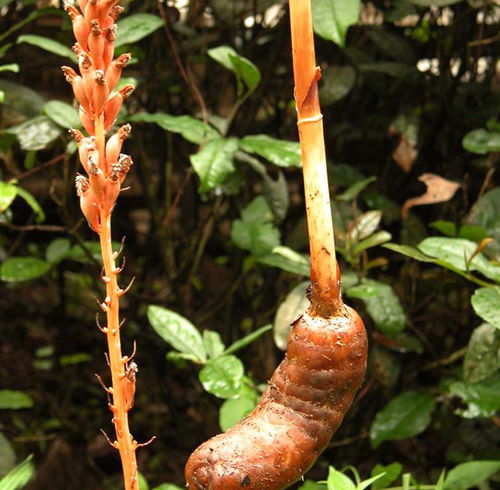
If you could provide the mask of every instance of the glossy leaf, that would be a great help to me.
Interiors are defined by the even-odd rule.
[[[364,213],[355,220],[350,227],[349,236],[350,241],[355,243],[373,234],[378,227],[380,223],[382,215],[381,211],[378,210],[368,211],[369,212]]]
[[[279,306],[276,312],[273,325],[273,333],[274,341],[277,347],[282,350],[286,349],[288,338],[291,328],[291,323],[298,318],[300,314],[304,313],[309,305],[309,301],[306,297],[306,289],[309,283],[306,281],[298,284],[288,293],[284,301]]]
[[[494,460],[485,460],[481,461],[469,461],[458,465],[449,471],[445,478],[444,485],[445,490],[466,490],[476,486],[489,478],[494,474],[500,470],[500,461]]]
[[[34,405],[33,399],[29,395],[22,391],[14,390],[0,390],[0,409],[14,410],[32,408]]]
[[[261,327],[247,335],[237,340],[224,350],[224,354],[231,354],[252,343],[265,333],[272,329],[272,326],[269,324]]]
[[[242,363],[237,357],[230,355],[224,355],[207,361],[207,362],[199,374],[199,378],[205,390],[218,397],[224,399],[233,398],[237,396],[240,390],[244,373],[244,368]]]
[[[199,152],[190,157],[191,163],[200,180],[199,192],[204,193],[212,190],[222,183],[235,171],[234,162],[234,155],[238,147],[237,139],[233,138],[219,138],[208,141]]]
[[[45,253],[46,260],[51,264],[55,264],[59,262],[67,257],[71,248],[71,245],[69,240],[65,238],[59,238],[53,240],[48,246]]]
[[[52,39],[37,35],[28,34],[24,34],[17,38],[17,43],[19,44],[24,42],[38,47],[44,50],[57,55],[68,59],[74,63],[76,63],[76,57],[72,50],[66,46]]]
[[[236,397],[225,401],[220,408],[219,413],[219,425],[224,432],[237,423],[254,409],[257,404],[259,397],[258,393],[252,388],[248,384],[244,379],[240,389]]]
[[[489,288],[485,287],[477,289],[471,297],[471,302],[475,312],[480,317],[485,321],[500,330],[500,286]]]
[[[20,69],[19,65],[16,63],[9,63],[11,64],[0,65],[0,72],[8,71],[10,72],[19,73]]]
[[[17,187],[13,184],[1,181],[0,182],[0,213],[3,213],[7,209],[8,209],[14,200],[17,194]]]
[[[44,98],[32,89],[16,83],[5,80],[0,80],[0,89],[4,94],[4,105],[10,109],[27,117],[32,117],[39,114],[45,102]]]
[[[398,462],[396,462],[386,465],[376,464],[371,473],[372,476],[375,476],[383,474],[383,476],[372,484],[372,489],[375,490],[383,489],[389,487],[391,483],[397,480],[401,473],[403,468],[402,464]]]
[[[259,83],[261,78],[258,68],[248,59],[240,55],[230,46],[221,46],[207,50],[207,54],[226,68],[234,73],[239,81],[243,82],[249,92],[253,92]]]
[[[36,222],[39,223],[45,221],[45,213],[43,209],[34,196],[30,193],[24,189],[18,186],[17,189],[17,195],[23,199],[24,199],[27,204],[31,207],[36,216]]]
[[[308,256],[301,254],[286,246],[275,246],[270,253],[263,255],[257,257],[258,262],[274,267],[277,267],[285,271],[302,276],[308,277],[310,273],[310,261]]]
[[[193,143],[200,144],[219,137],[219,133],[211,126],[199,120],[187,115],[177,116],[161,113],[155,113],[153,114],[141,112],[127,119],[132,122],[140,122],[155,123],[167,131],[181,134],[187,140]]]
[[[273,214],[274,220],[278,223],[282,222],[285,218],[288,210],[289,202],[289,191],[287,182],[283,174],[280,170],[276,180],[268,176],[267,172],[262,175],[263,181],[263,194]]]
[[[201,334],[189,320],[175,312],[159,306],[151,305],[147,307],[147,316],[153,328],[159,336],[177,350],[184,354],[191,355],[201,363],[206,362],[206,354]]]
[[[384,409],[377,413],[370,429],[370,437],[373,448],[377,448],[383,441],[397,439],[405,439],[420,434],[426,429],[430,422],[432,413],[435,407],[435,402],[433,397],[426,393],[415,391],[408,391],[392,399]]]
[[[474,329],[470,339],[464,361],[464,378],[467,383],[475,383],[486,379],[494,374],[500,367],[500,330],[487,323],[485,323]]]
[[[435,263],[436,260],[424,254],[417,249],[407,245],[401,245],[392,243],[388,243],[383,245],[383,247],[391,250],[414,259],[422,262]]]
[[[356,490],[356,486],[352,480],[348,476],[331,466],[330,465],[327,480],[327,486],[328,490]]]
[[[342,193],[336,196],[336,200],[349,202],[354,200],[369,184],[377,180],[376,177],[372,176],[355,182],[351,185],[350,185],[348,189]]]
[[[66,129],[73,128],[77,128],[81,127],[81,124],[78,112],[74,107],[61,101],[53,100],[45,104],[43,110],[48,117],[60,126]]]
[[[468,406],[464,409],[459,407],[454,411],[459,415],[465,418],[476,418],[481,417],[485,418],[493,416],[500,408],[500,377],[494,376],[477,383],[472,384],[468,384],[461,381],[457,381],[451,382],[448,388],[449,394],[462,400]]]
[[[367,249],[375,247],[387,242],[392,238],[391,234],[385,231],[380,231],[371,235],[358,243],[353,249],[353,254],[358,254]]]
[[[350,297],[361,299],[365,304],[367,311],[374,321],[377,327],[383,332],[389,334],[399,332],[405,328],[406,318],[404,311],[398,298],[390,285],[373,280],[365,280],[362,284],[353,287],[347,290],[346,294]]]
[[[43,260],[33,257],[15,257],[5,260],[0,266],[0,279],[7,282],[18,282],[30,280],[43,276],[50,270],[50,264]]]
[[[470,152],[483,155],[492,152],[496,152],[500,151],[500,132],[489,131],[484,129],[476,129],[466,134],[462,140],[462,144],[465,149]]]
[[[31,119],[18,126],[8,128],[8,132],[16,135],[22,149],[27,151],[44,149],[52,142],[61,135],[61,129],[47,117],[42,115]]]
[[[35,472],[35,468],[32,462],[32,454],[21,463],[15,467],[6,475],[0,480],[0,490],[15,490],[24,488],[27,483],[31,480]]]
[[[344,46],[346,34],[349,27],[357,22],[361,9],[361,0],[312,0],[312,9],[314,32],[325,39],[332,41],[340,46]]]
[[[129,15],[117,22],[117,38],[115,44],[115,48],[127,44],[132,44],[144,38],[158,29],[163,26],[163,20],[159,17],[151,14],[143,13]]]
[[[210,330],[203,330],[203,343],[206,354],[208,358],[216,358],[224,353],[225,347],[218,332]]]
[[[239,143],[241,149],[246,152],[256,154],[264,158],[275,165],[282,167],[301,167],[301,157],[300,146],[298,142],[294,142],[276,139],[264,134],[247,136],[241,139]]]

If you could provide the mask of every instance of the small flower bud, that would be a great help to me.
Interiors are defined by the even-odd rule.
[[[94,84],[95,86],[94,80],[95,76],[94,71],[90,57],[84,52],[82,52],[79,57],[79,65],[80,71],[83,81],[83,85],[86,96],[88,101],[92,101],[93,96]]]
[[[91,136],[91,137],[84,138],[79,142],[78,146],[79,158],[82,165],[87,173],[89,174],[88,162],[88,158],[89,152],[96,151],[95,137]]]
[[[108,164],[112,164],[118,161],[118,157],[122,148],[123,142],[129,135],[131,130],[131,125],[127,124],[120,127],[108,140],[106,144],[106,159]]]
[[[95,70],[95,86],[93,92],[93,105],[94,113],[96,117],[100,115],[109,96],[109,88],[104,76],[104,71],[100,70]]]
[[[72,21],[73,30],[76,40],[85,51],[87,48],[87,42],[89,33],[89,29],[82,14],[78,10],[77,8],[70,4],[66,4],[65,9],[68,13]]]
[[[88,0],[84,10],[84,17],[88,27],[90,30],[92,27],[92,20],[96,19],[98,17],[97,0]]]
[[[76,141],[77,144],[81,143],[81,142],[84,138],[84,136],[82,132],[77,129],[71,128],[68,131],[68,132],[72,138]]]
[[[123,102],[123,101],[127,99],[134,90],[134,85],[128,84],[123,87],[110,98],[106,103],[104,109],[104,121],[105,131],[108,131],[110,129],[117,117]]]
[[[79,109],[79,114],[80,120],[84,128],[88,133],[89,135],[94,136],[95,136],[95,126],[94,121],[89,115],[83,108],[81,105]]]
[[[104,66],[107,70],[113,59],[114,52],[115,42],[117,35],[117,25],[113,24],[105,30],[105,42],[104,46],[103,59]],[[108,15],[108,19],[112,19]]]
[[[132,158],[128,155],[124,154],[120,154],[118,161],[120,168],[119,175],[120,181],[122,184],[130,170],[130,169],[133,164],[133,162]]]
[[[89,151],[87,160],[88,172],[91,185],[97,197],[101,192],[105,185],[106,179],[102,170],[99,165],[99,156],[97,151]]]
[[[85,92],[84,83],[82,77],[77,74],[72,68],[65,66],[61,67],[66,79],[72,86],[74,94],[79,104],[84,107],[85,111],[89,109],[89,103]]]
[[[131,58],[131,53],[124,53],[117,58],[111,63],[106,71],[106,77],[110,90],[114,89],[121,76],[122,71],[124,67],[128,64]]]
[[[120,181],[119,174],[121,167],[119,163],[115,163],[111,165],[111,172],[108,178],[104,187],[102,200],[104,209],[107,213],[111,212],[114,206],[121,189],[121,185]]]
[[[111,10],[109,14],[113,19],[115,21],[117,21],[119,17],[123,12],[125,10],[124,7],[123,7],[119,5],[115,5]]]
[[[97,19],[93,19],[91,22],[91,30],[90,35],[88,38],[88,42],[89,50],[96,68],[103,68],[103,57],[105,42],[103,34]]]
[[[82,13],[85,11],[85,8],[88,2],[88,0],[78,0],[78,4]]]
[[[99,231],[99,213],[97,200],[93,191],[87,179],[81,175],[77,175],[75,182],[77,194],[80,199],[80,207],[91,229],[98,233]]]

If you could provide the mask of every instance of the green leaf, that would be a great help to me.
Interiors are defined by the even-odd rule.
[[[0,480],[0,490],[15,490],[19,489],[24,488],[26,484],[30,481],[33,476],[35,472],[34,466],[31,460],[33,456],[31,455],[21,463],[14,468],[5,476]]]
[[[177,116],[161,113],[156,113],[152,114],[143,112],[134,115],[127,119],[132,122],[140,122],[155,123],[167,131],[181,134],[186,140],[196,144],[201,144],[212,139],[219,138],[219,133],[211,126],[199,120],[187,115]]]
[[[43,110],[48,117],[60,126],[66,129],[73,128],[77,128],[81,127],[81,124],[78,112],[75,108],[68,104],[60,101],[54,100],[45,104]]]
[[[200,184],[198,192],[202,194],[214,189],[221,184],[235,171],[234,162],[234,155],[238,147],[237,138],[219,138],[208,141],[199,152],[190,157],[191,163],[200,180]]]
[[[277,181],[267,175],[267,171],[262,175],[263,181],[263,189],[262,187],[263,194],[271,210],[275,221],[278,223],[282,222],[285,218],[288,210],[289,202],[289,194],[288,185],[282,171],[279,171]]]
[[[193,356],[201,363],[205,363],[207,357],[201,335],[194,325],[184,317],[175,312],[159,306],[149,305],[147,309],[147,316],[153,328],[159,336],[173,347],[182,353]]]
[[[13,184],[1,181],[0,182],[0,213],[2,213],[10,207],[15,198],[17,194],[18,187]]]
[[[210,330],[203,330],[203,342],[205,351],[208,358],[214,358],[218,357],[224,353],[225,347],[218,332]]]
[[[361,284],[348,289],[345,293],[350,297],[361,299],[365,304],[367,311],[374,321],[377,327],[383,332],[389,334],[400,332],[405,329],[406,319],[404,311],[398,298],[390,285],[373,280],[366,280]]]
[[[356,486],[352,480],[348,476],[341,472],[330,466],[327,481],[327,486],[328,490],[356,490]]]
[[[31,408],[35,405],[31,397],[27,394],[21,391],[13,390],[0,390],[0,409],[4,409],[13,410]]]
[[[456,411],[457,414],[465,418],[492,417],[500,408],[500,379],[494,376],[493,377],[474,384],[468,384],[461,381],[457,381],[451,382],[448,388],[450,395],[460,398],[467,405],[467,409],[458,408]]]
[[[267,332],[272,329],[272,325],[269,324],[261,327],[240,339],[237,340],[228,347],[224,352],[225,355],[231,354],[252,343],[260,337]]]
[[[310,273],[310,261],[308,256],[300,254],[288,247],[284,246],[275,246],[269,254],[256,256],[257,261],[268,266],[277,267],[285,271],[302,276],[308,277]]]
[[[314,32],[325,39],[332,41],[340,46],[344,47],[346,34],[349,27],[357,22],[361,11],[361,0],[312,0],[312,11]]]
[[[239,392],[236,398],[225,400],[221,406],[219,412],[219,424],[222,430],[226,431],[237,423],[254,409],[258,402],[259,396],[257,392],[244,379]]]
[[[17,37],[17,43],[19,44],[24,42],[38,47],[44,50],[57,55],[68,59],[74,63],[77,61],[76,57],[72,50],[66,46],[52,39],[36,35],[29,34],[25,34]]]
[[[288,338],[291,328],[291,323],[307,310],[309,305],[309,301],[306,296],[306,289],[309,283],[308,281],[297,284],[288,294],[284,300],[279,306],[276,312],[273,324],[273,335],[274,341],[277,347],[282,350],[286,349]]]
[[[354,247],[352,251],[354,254],[358,254],[367,249],[375,247],[387,242],[392,238],[391,234],[385,231],[380,231],[375,233],[361,241]]]
[[[68,255],[70,251],[71,247],[70,241],[65,238],[59,238],[53,240],[48,246],[45,253],[46,260],[51,264],[56,264],[60,262],[65,259]]]
[[[467,383],[475,383],[483,380],[493,375],[500,367],[500,330],[492,325],[485,323],[474,329],[472,334],[467,349],[464,361],[464,378]]]
[[[500,151],[500,132],[488,131],[484,129],[476,129],[466,134],[462,140],[462,144],[465,149],[470,152],[483,155],[492,152],[496,152]]]
[[[350,66],[330,66],[322,71],[321,75],[322,85],[319,92],[321,104],[326,106],[333,104],[347,96],[354,86],[356,75],[355,70]]]
[[[141,490],[149,490],[149,485],[146,479],[143,474],[139,472],[138,475],[138,485]]]
[[[303,484],[298,487],[298,490],[323,490],[327,489],[326,485],[322,483],[318,483],[311,480],[306,480]]]
[[[369,184],[377,180],[376,177],[372,176],[365,179],[354,182],[347,190],[340,194],[335,197],[336,200],[349,202],[354,200]]]
[[[385,466],[377,463],[371,472],[371,476],[384,475],[379,479],[373,483],[372,488],[373,490],[377,490],[386,488],[390,486],[390,484],[397,480],[401,473],[403,468],[402,464],[398,462],[395,462]]]
[[[239,145],[242,150],[251,153],[259,155],[275,165],[282,167],[301,167],[301,157],[300,144],[296,142],[281,140],[263,134],[246,136],[239,141]]]
[[[248,59],[240,55],[230,46],[220,46],[208,50],[207,54],[226,68],[234,73],[239,81],[241,80],[245,85],[249,92],[253,92],[259,83],[261,78],[258,68]]]
[[[482,253],[477,254],[468,265],[469,260],[475,252],[477,248],[477,243],[464,239],[443,237],[431,237],[422,241],[418,246],[421,252],[438,259],[438,264],[450,268],[455,268],[461,271],[466,271],[468,266],[468,270],[473,271],[478,271],[487,277],[496,281],[500,282],[500,267],[490,263]]]
[[[479,316],[488,323],[500,330],[500,287],[495,287],[491,288],[487,287],[483,287],[476,290],[470,299],[475,312]]]
[[[16,63],[9,63],[11,64],[0,65],[0,72],[7,71],[18,73],[20,70],[20,68],[18,64]]]
[[[230,355],[225,355],[207,361],[207,362],[199,374],[199,378],[205,390],[218,397],[224,399],[236,397],[240,390],[244,373],[244,368],[242,363],[237,357]]]
[[[373,448],[377,448],[383,441],[398,439],[403,439],[418,435],[426,429],[430,422],[432,413],[435,407],[435,402],[433,397],[426,393],[415,391],[408,391],[392,399],[384,409],[378,412],[371,426],[370,433],[370,437]]]
[[[3,433],[0,432],[0,479],[10,470],[15,466],[16,456],[14,451],[10,443]]]
[[[36,222],[39,223],[45,221],[45,213],[40,205],[34,196],[24,189],[20,187],[17,187],[17,193],[20,197],[24,199],[25,201],[31,208],[36,215]]]
[[[133,44],[149,35],[158,29],[164,24],[160,17],[151,14],[143,13],[139,13],[137,14],[132,14],[117,22],[117,38],[115,43],[115,47],[122,46],[128,44]]]
[[[79,364],[91,361],[93,357],[89,354],[84,352],[79,353],[64,355],[59,358],[59,362],[61,366],[65,366]]]
[[[19,84],[5,80],[0,80],[0,90],[4,92],[4,105],[10,109],[27,117],[32,117],[38,115],[42,109],[45,99],[33,90],[29,88]]]
[[[500,461],[486,461],[471,461],[460,464],[449,471],[445,479],[444,486],[445,490],[466,490],[476,486],[487,479],[500,470]]]
[[[185,490],[180,487],[174,484],[168,483],[164,483],[152,489],[153,490]]]
[[[401,254],[422,262],[432,263],[436,263],[436,260],[424,254],[417,249],[413,247],[406,245],[401,245],[393,243],[383,244],[383,247],[394,251]]]
[[[373,210],[365,213],[356,218],[351,227],[348,234],[350,241],[356,243],[365,238],[371,235],[378,227],[380,223],[382,215],[381,211],[377,210]]]
[[[0,279],[7,282],[19,282],[34,279],[44,275],[50,270],[50,264],[43,260],[33,257],[16,257],[5,260],[0,266]]]
[[[61,129],[47,117],[42,115],[31,119],[17,126],[8,128],[8,132],[16,135],[22,149],[27,151],[44,149],[52,142],[61,135]]]

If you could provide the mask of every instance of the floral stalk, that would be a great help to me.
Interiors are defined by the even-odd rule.
[[[119,253],[112,250],[111,216],[117,198],[133,162],[130,156],[121,153],[122,144],[130,132],[130,125],[124,125],[107,139],[107,133],[113,125],[123,103],[135,88],[130,84],[117,89],[122,70],[130,59],[130,54],[124,54],[113,60],[116,35],[116,20],[123,10],[116,0],[78,0],[78,7],[68,3],[65,8],[72,20],[74,34],[77,41],[73,48],[78,60],[79,73],[70,67],[62,67],[66,80],[71,84],[79,106],[80,120],[87,135],[76,129],[69,130],[77,143],[79,157],[85,173],[76,176],[76,189],[82,211],[91,229],[99,235],[103,262],[103,272],[102,279],[106,286],[106,297],[100,306],[108,318],[105,326],[97,325],[107,337],[109,366],[111,371],[112,385],[108,388],[99,379],[109,396],[109,407],[113,415],[112,421],[115,427],[116,439],[111,444],[120,453],[126,490],[139,490],[136,450],[139,446],[130,433],[128,415],[134,401],[137,366],[131,357],[122,355],[120,337],[119,299],[128,290],[118,287],[118,276],[122,268],[115,265]]]

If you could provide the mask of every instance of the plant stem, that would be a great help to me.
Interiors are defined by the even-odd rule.
[[[318,94],[318,81],[320,77],[320,70],[316,67],[312,23],[311,4],[310,0],[290,0],[290,13],[296,108],[298,116],[298,126],[302,157],[306,208],[311,260],[311,304],[310,313],[325,316],[335,314],[341,306],[339,276],[335,254],[334,236],[329,192],[322,119]]]
[[[124,391],[125,367],[128,358],[122,356],[120,334],[119,305],[119,294],[120,290],[117,281],[117,270],[115,264],[115,255],[112,249],[111,228],[111,213],[107,216],[102,216],[99,236],[104,267],[106,290],[105,306],[107,318],[107,336],[109,359],[112,381],[112,394],[113,402],[110,408],[113,413],[113,422],[115,426],[117,441],[113,444],[119,451],[121,459],[126,490],[138,490],[137,467],[135,451],[138,446],[130,433],[128,419],[127,395]]]

